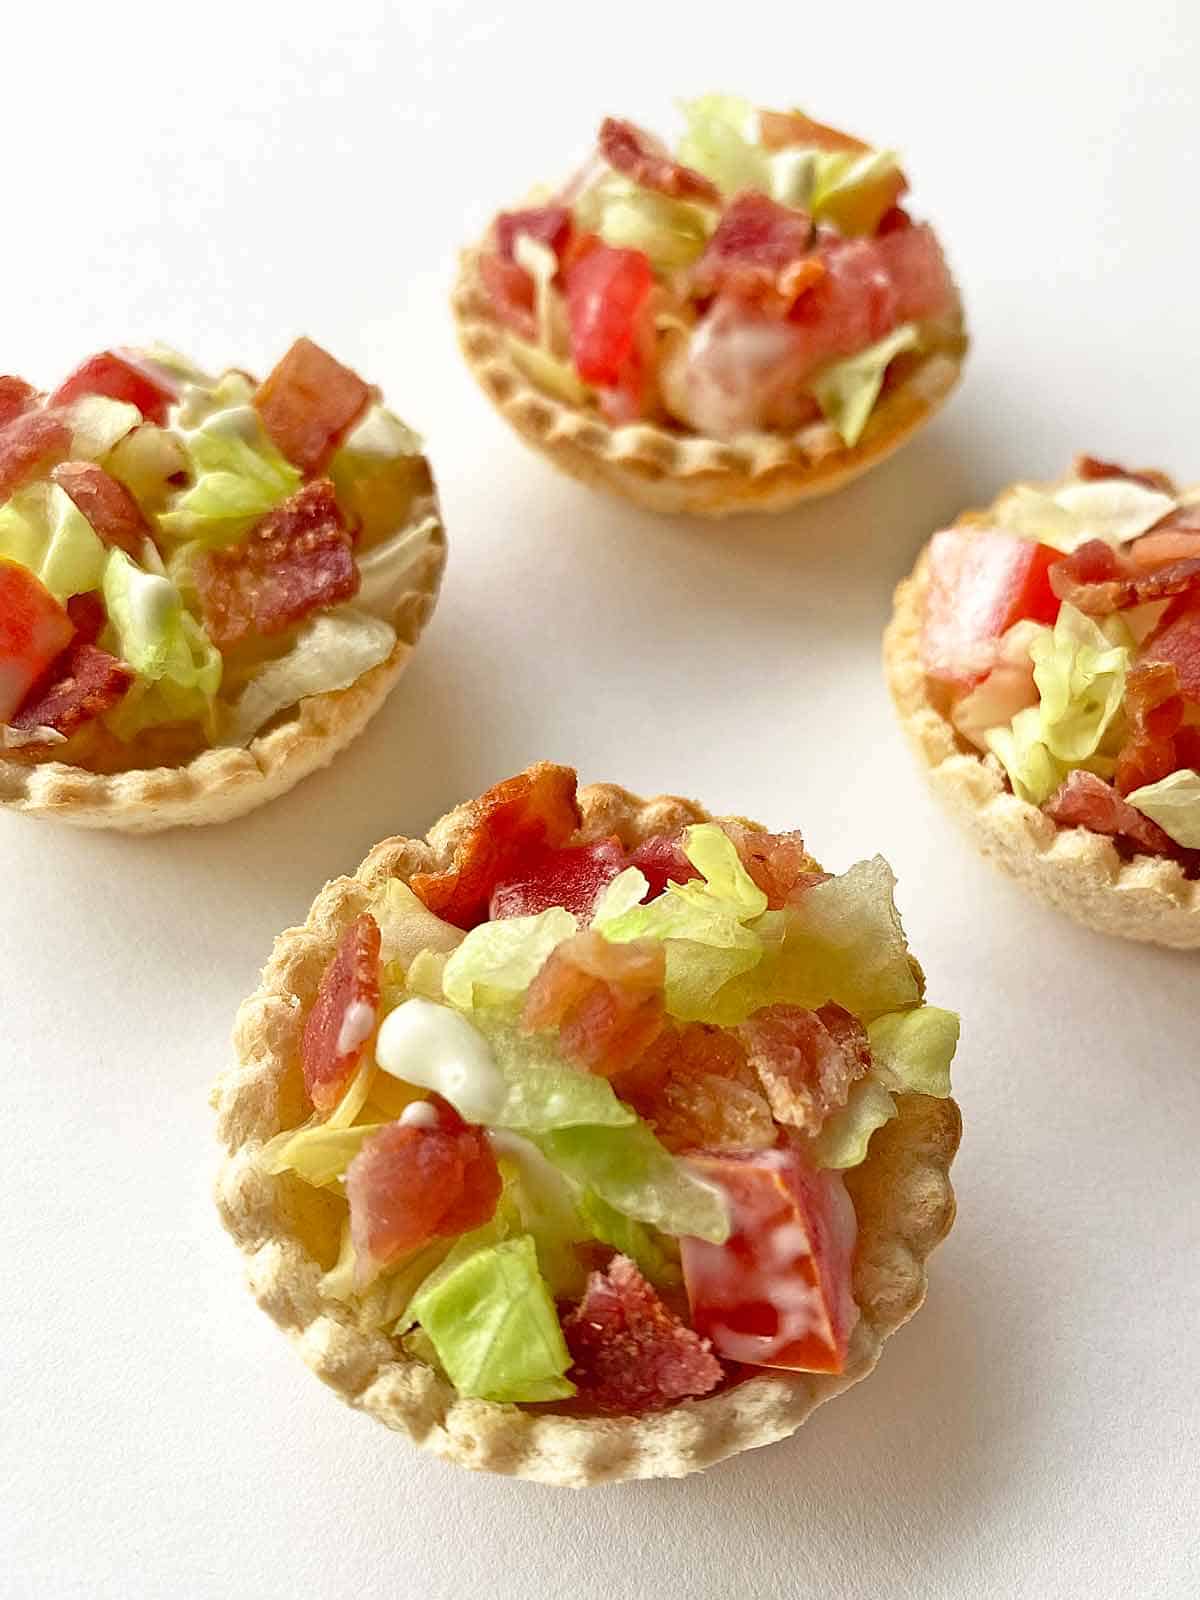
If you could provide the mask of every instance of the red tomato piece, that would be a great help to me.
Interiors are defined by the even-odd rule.
[[[575,262],[566,273],[566,295],[573,358],[580,377],[599,386],[616,386],[629,378],[630,368],[638,363],[640,333],[655,280],[649,260],[642,251],[600,245]]]
[[[369,405],[372,391],[359,376],[308,338],[298,338],[256,391],[253,402],[271,439],[282,454],[306,475],[315,475],[324,471],[343,438]]]
[[[573,225],[572,213],[566,206],[554,205],[500,213],[496,220],[496,235],[500,256],[507,262],[515,262],[515,249],[517,238],[527,235],[552,250],[560,261],[571,237]]]
[[[386,1266],[437,1237],[451,1237],[483,1225],[493,1214],[503,1186],[492,1148],[483,1130],[468,1124],[445,1102],[434,1096],[428,1103],[436,1118],[431,1124],[395,1121],[367,1138],[345,1172],[345,1187],[350,1209],[350,1229],[356,1257],[356,1283],[362,1289]]]
[[[1172,664],[1177,672],[1180,692],[1191,703],[1200,703],[1200,602],[1189,597],[1170,608],[1157,628],[1143,643],[1140,654],[1142,661]]]
[[[68,454],[72,438],[71,429],[58,413],[45,410],[32,410],[19,415],[0,429],[0,503],[26,482],[41,475]]]
[[[782,834],[773,834],[745,827],[735,822],[724,822],[722,828],[735,845],[742,863],[757,886],[768,896],[768,909],[779,909],[791,899],[817,883],[825,881],[830,875],[821,871],[806,850],[801,832],[793,831]]]
[[[528,341],[536,341],[538,332],[535,311],[535,286],[532,278],[522,267],[488,251],[479,257],[480,275],[497,317],[519,337]]]
[[[777,1004],[759,1010],[737,1029],[769,1100],[775,1118],[810,1134],[818,1133],[828,1115],[845,1105],[850,1088],[868,1070],[872,1057],[865,1028],[850,1012],[832,1002],[814,1011],[787,1004]]]
[[[1121,797],[1111,785],[1093,773],[1076,769],[1070,773],[1059,789],[1043,806],[1043,811],[1062,827],[1083,827],[1100,834],[1108,835],[1150,854],[1171,855],[1177,848],[1165,831]]]
[[[794,1148],[780,1148],[746,1155],[695,1154],[686,1158],[697,1174],[719,1187],[729,1203],[732,1223],[731,1237],[721,1246],[691,1237],[682,1240],[683,1271],[694,1325],[722,1359],[775,1368],[837,1373],[844,1369],[849,1337],[859,1315],[852,1296],[851,1270],[858,1224],[839,1172],[814,1170]]]
[[[25,381],[13,376],[0,376],[0,429],[17,417],[35,408],[37,404],[37,391]]]
[[[676,161],[662,142],[629,121],[608,117],[601,126],[598,143],[601,155],[613,168],[629,177],[641,187],[653,190],[669,198],[689,200],[714,205],[721,204],[721,193],[715,184],[703,174]]]
[[[178,395],[161,374],[140,364],[131,353],[104,351],[90,358],[74,371],[50,397],[49,406],[65,406],[80,398],[97,395],[135,405],[146,420],[161,426],[166,424],[170,407]]]
[[[67,612],[30,570],[14,562],[0,558],[0,722],[9,722],[34,687],[69,644],[76,632]]]
[[[640,1414],[658,1410],[682,1398],[709,1393],[723,1378],[722,1368],[708,1344],[669,1309],[632,1261],[618,1254],[603,1272],[592,1272],[582,1301],[562,1319],[563,1332],[574,1363],[568,1374],[577,1385],[579,1396],[592,1410],[610,1413]]]
[[[995,643],[1012,624],[1026,618],[1048,623],[1055,619],[1059,604],[1051,586],[1050,570],[1061,558],[1056,550],[1001,530],[948,529],[935,534],[928,551],[929,580],[922,637],[922,658],[928,676],[954,684],[969,684],[984,676],[993,664]]]
[[[489,907],[489,920],[537,914],[552,907],[564,907],[583,921],[590,920],[598,896],[626,865],[624,848],[615,836],[589,845],[544,850],[522,861],[520,875],[496,882],[492,890]]]
[[[552,953],[528,989],[522,1015],[522,1028],[529,1033],[558,1027],[560,1048],[567,1059],[586,1070],[609,1078],[634,1063],[664,1027],[663,990],[666,962],[663,942],[649,939],[614,944],[590,929],[562,943]]]
[[[206,627],[214,643],[224,651],[253,634],[269,636],[286,630],[317,609],[330,607],[354,596],[361,580],[332,483],[323,479],[308,484],[267,513],[240,545],[203,552],[194,560],[193,573]]]
[[[380,999],[381,937],[378,925],[370,914],[363,913],[346,929],[322,977],[303,1032],[301,1053],[304,1081],[310,1100],[319,1112],[328,1113],[337,1104],[358,1067],[365,1046],[376,1026]]]
[[[39,686],[11,719],[13,726],[25,729],[49,727],[68,738],[86,724],[100,717],[117,705],[133,684],[136,674],[129,666],[93,644],[75,640],[53,666],[51,680]]]
[[[104,543],[121,549],[140,562],[145,539],[150,537],[150,529],[137,501],[127,487],[97,464],[86,461],[68,461],[55,466],[51,474],[52,480],[64,490]]]
[[[647,902],[664,892],[669,882],[686,883],[702,876],[684,854],[682,835],[655,835],[644,841],[630,854],[628,864],[639,869],[647,879],[649,888],[642,901]]]
[[[546,849],[565,846],[580,824],[580,814],[575,801],[576,778],[572,769],[541,763],[499,784],[471,804],[457,843],[452,869],[441,873],[413,875],[409,885],[431,912],[461,928],[469,929],[488,919],[490,898],[496,883],[518,877],[526,861],[539,859]]]

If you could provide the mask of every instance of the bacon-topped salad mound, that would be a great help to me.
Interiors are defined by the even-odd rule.
[[[655,507],[715,514],[781,505],[840,484],[900,443],[944,397],[956,379],[965,348],[960,302],[936,235],[906,209],[908,182],[894,155],[796,112],[766,112],[729,96],[713,95],[685,104],[686,130],[675,151],[630,122],[610,117],[601,126],[594,158],[562,188],[499,216],[479,248],[466,254],[455,301],[463,348],[479,380],[515,427],[569,470]]]
[[[298,340],[261,385],[239,370],[213,378],[167,349],[106,351],[89,359],[48,396],[17,378],[0,377],[0,799],[25,809],[92,825],[147,828],[220,819],[266,800],[329,758],[362,727],[402,665],[434,600],[443,560],[443,540],[432,481],[418,438],[381,404],[378,392],[308,339]]]
[[[922,970],[909,954],[894,904],[892,873],[878,856],[835,877],[821,870],[796,832],[775,835],[670,798],[644,803],[613,787],[577,790],[572,770],[540,764],[449,815],[422,841],[388,840],[349,878],[327,886],[304,927],[282,936],[259,992],[242,1008],[236,1037],[241,1062],[217,1090],[227,1160],[219,1192],[224,1221],[253,1260],[255,1290],[321,1374],[354,1403],[463,1464],[569,1483],[685,1472],[792,1431],[815,1405],[871,1370],[883,1338],[915,1309],[924,1293],[924,1259],[953,1219],[948,1173],[960,1126],[948,1076],[959,1028],[954,1014],[924,1003]]]
[[[1160,471],[1133,472],[1083,456],[1068,479],[1049,488],[1024,484],[1008,490],[988,512],[966,516],[931,539],[912,578],[900,588],[886,652],[892,688],[910,735],[937,776],[937,786],[964,813],[989,851],[1079,919],[1118,934],[1178,945],[1200,945],[1200,512]]]

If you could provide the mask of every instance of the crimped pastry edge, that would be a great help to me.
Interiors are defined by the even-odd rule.
[[[436,489],[432,486],[414,499],[408,527],[429,523],[428,545],[409,589],[390,617],[398,638],[389,656],[345,688],[301,699],[292,715],[245,746],[208,749],[185,764],[102,774],[53,760],[29,764],[0,757],[0,805],[33,816],[54,818],[80,827],[138,833],[223,822],[243,814],[287,792],[302,779],[325,766],[364,729],[403,670],[435,606],[445,564],[446,541]]]
[[[895,590],[893,618],[885,631],[883,649],[885,673],[902,728],[934,792],[987,857],[1045,901],[1089,928],[1119,937],[1184,949],[1200,948],[1200,881],[1187,880],[1178,862],[1142,854],[1124,861],[1109,838],[1082,827],[1062,828],[1038,808],[1009,792],[998,760],[966,750],[949,721],[931,701],[921,659],[921,628],[929,580],[928,547],[924,548],[912,572]],[[988,513],[964,512],[955,526],[978,526],[986,523]]]
[[[575,479],[612,491],[652,511],[717,518],[755,511],[775,511],[833,492],[894,452],[940,408],[958,381],[968,345],[959,298],[944,343],[926,355],[904,381],[881,397],[858,444],[845,448],[826,424],[815,424],[795,437],[762,432],[745,434],[730,443],[645,422],[611,426],[595,410],[569,406],[535,385],[516,364],[478,272],[479,249],[463,250],[451,303],[463,356],[473,376],[504,418],[523,439]]]
[[[428,1366],[404,1356],[381,1334],[357,1327],[349,1307],[321,1295],[321,1267],[292,1225],[306,1198],[299,1180],[267,1176],[257,1164],[260,1145],[281,1129],[281,1099],[301,1115],[298,1055],[303,1015],[344,925],[363,908],[373,887],[390,877],[446,868],[471,815],[467,804],[442,817],[424,841],[392,837],[374,848],[353,876],[334,880],[318,895],[303,926],[281,933],[257,990],[240,1008],[233,1035],[238,1064],[220,1079],[212,1094],[224,1151],[215,1195],[222,1220],[247,1258],[247,1278],[260,1305],[286,1332],[312,1370],[349,1404],[459,1465],[571,1487],[638,1478],[684,1476],[739,1452],[790,1436],[816,1407],[869,1374],[879,1357],[883,1341],[917,1310],[926,1295],[926,1257],[952,1226],[956,1206],[948,1174],[962,1129],[956,1102],[917,1095],[899,1096],[900,1116],[874,1135],[867,1162],[846,1176],[860,1221],[854,1292],[861,1314],[842,1375],[770,1373],[649,1417],[581,1418],[462,1398]],[[582,841],[617,833],[628,844],[709,817],[700,806],[673,796],[645,801],[613,785],[581,788]]]

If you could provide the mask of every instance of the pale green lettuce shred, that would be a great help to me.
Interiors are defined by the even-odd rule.
[[[899,167],[896,153],[884,150],[844,151],[818,150],[816,154],[814,182],[809,207],[815,219],[835,226],[845,235],[872,235],[886,211],[895,203]]]
[[[887,1088],[899,1093],[914,1092],[945,1099],[951,1092],[950,1066],[956,1051],[960,1030],[959,1018],[955,1013],[932,1005],[923,1005],[911,1010],[887,1014],[874,1020],[867,1029],[872,1056],[871,1072]]]
[[[985,735],[986,745],[1003,766],[1016,796],[1035,806],[1041,806],[1057,791],[1071,768],[1054,756],[1045,743],[1040,707],[1035,705],[1018,712],[1010,724],[989,730]]]
[[[440,522],[435,516],[429,515],[413,525],[403,527],[368,548],[361,548],[355,553],[360,583],[353,600],[353,608],[390,622],[399,608],[427,580],[421,576],[422,568],[427,568],[431,549],[440,532]],[[376,496],[369,501],[372,509],[379,510],[381,502]]]
[[[389,878],[372,895],[367,907],[379,927],[381,940],[380,960],[385,967],[394,962],[407,969],[421,952],[448,954],[461,944],[465,936],[461,930],[435,915],[401,878]]]
[[[1154,783],[1140,787],[1126,796],[1128,802],[1161,827],[1177,844],[1190,849],[1200,849],[1200,772],[1188,769],[1181,769]]]
[[[140,679],[106,720],[119,737],[130,738],[143,728],[159,724],[200,720],[211,730],[215,697],[222,681],[223,660],[199,621],[185,608],[178,588],[163,576],[142,570],[121,549],[108,552],[102,587],[116,652],[135,669]]]
[[[579,228],[599,234],[611,247],[641,249],[659,272],[665,275],[690,265],[702,252],[715,224],[714,210],[687,201],[673,199],[642,187],[623,175],[613,172],[587,187],[574,207]]]
[[[320,1123],[311,1127],[285,1131],[263,1145],[259,1159],[264,1171],[274,1175],[293,1170],[307,1182],[318,1187],[334,1186],[343,1179],[346,1169],[360,1150],[364,1141],[381,1128],[382,1124],[358,1124],[347,1127],[333,1127]]]
[[[535,385],[555,395],[569,405],[581,406],[587,403],[592,390],[580,379],[571,363],[554,356],[550,352],[511,333],[505,333],[505,341],[515,362]]]
[[[1039,711],[1045,745],[1059,760],[1075,766],[1096,754],[1121,707],[1132,652],[1126,643],[1114,643],[1098,624],[1072,605],[1064,601],[1053,629],[1040,634],[1029,647],[1040,697]],[[1113,619],[1112,628],[1120,628],[1119,619]]]
[[[1019,484],[997,504],[994,515],[999,526],[1068,554],[1089,540],[1102,540],[1115,548],[1153,527],[1177,505],[1172,497],[1126,479],[1113,478],[1094,481],[1073,481],[1049,491],[1033,485]]]
[[[410,1310],[432,1342],[441,1363],[460,1395],[501,1402],[534,1402],[566,1398],[576,1391],[564,1375],[572,1363],[549,1290],[539,1271],[534,1242],[527,1236],[505,1241],[475,1253],[432,1287],[427,1282],[413,1299]]]
[[[683,1281],[678,1244],[667,1235],[620,1212],[590,1189],[584,1189],[579,1200],[579,1210],[592,1236],[633,1260],[648,1280],[659,1287],[676,1287]]]
[[[603,923],[616,920],[639,904],[649,891],[649,884],[644,874],[635,866],[625,869],[605,887],[594,905],[591,926],[596,929]]]
[[[102,583],[109,553],[87,520],[64,490],[56,484],[44,483],[29,486],[0,507],[0,555],[33,571],[54,597],[62,602],[75,595],[98,589]]]
[[[812,380],[812,389],[824,415],[847,446],[855,446],[861,437],[880,393],[887,367],[898,354],[920,348],[920,337],[915,324],[903,325],[858,354],[828,366]]]
[[[767,152],[759,143],[759,122],[757,109],[749,102],[738,97],[719,94],[709,94],[680,103],[688,128],[676,147],[679,160],[711,179],[727,198],[746,188],[771,192],[771,169]]]
[[[71,459],[101,462],[117,444],[136,429],[143,419],[137,406],[104,396],[91,395],[82,397],[70,405],[67,412],[67,420],[72,430]]]
[[[492,1145],[523,1231],[533,1238],[541,1271],[556,1298],[576,1297],[583,1290],[586,1274],[574,1244],[590,1237],[589,1229],[576,1202],[574,1192],[561,1173],[531,1141],[511,1132],[497,1132],[492,1135]]]
[[[428,1275],[414,1289],[406,1306],[396,1310],[397,1319],[393,1332],[403,1336],[418,1320],[412,1303],[417,1288],[433,1291],[464,1262],[480,1251],[489,1249],[521,1232],[520,1220],[511,1196],[510,1185],[506,1183],[494,1214],[478,1227],[447,1241],[448,1247]]]
[[[815,1164],[823,1168],[843,1170],[859,1165],[866,1158],[871,1135],[898,1113],[895,1102],[888,1090],[875,1077],[867,1075],[852,1086],[845,1106],[827,1118],[820,1131],[810,1142],[809,1153]]]
[[[523,1035],[502,1011],[473,1012],[472,1021],[487,1040],[506,1083],[506,1097],[498,1113],[488,1121],[494,1126],[533,1136],[553,1129],[580,1126],[625,1126],[636,1121],[635,1113],[618,1100],[609,1082],[601,1076],[581,1071],[564,1060],[552,1036],[545,1034]]]
[[[556,946],[577,932],[577,918],[563,908],[551,908],[541,913],[486,922],[471,930],[448,958],[443,975],[443,988],[447,999],[461,1010],[470,1011],[477,1008],[511,1006],[518,1003]]]
[[[161,532],[171,540],[198,540],[207,545],[227,545],[238,541],[253,525],[300,486],[301,474],[286,460],[269,439],[256,412],[239,390],[227,397],[234,402],[228,409],[214,409],[183,437],[194,481],[157,520]]]
[[[720,1244],[729,1236],[730,1222],[726,1203],[718,1190],[694,1175],[662,1146],[645,1123],[637,1120],[625,1127],[585,1126],[555,1129],[542,1134],[536,1141],[547,1157],[581,1187],[589,1188],[610,1206],[629,1217],[676,1236],[694,1235]]]

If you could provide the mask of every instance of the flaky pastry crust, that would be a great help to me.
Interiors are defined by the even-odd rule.
[[[767,1372],[652,1416],[582,1417],[458,1397],[447,1381],[384,1335],[357,1323],[353,1308],[322,1294],[320,1279],[336,1255],[339,1225],[333,1198],[290,1175],[268,1176],[257,1159],[264,1141],[307,1115],[298,1056],[303,1020],[341,932],[385,879],[448,868],[456,842],[472,823],[472,803],[437,821],[426,839],[389,838],[373,849],[354,875],[328,883],[303,924],[280,935],[259,987],[240,1009],[233,1035],[237,1062],[213,1090],[224,1154],[217,1187],[219,1214],[248,1260],[248,1281],[261,1306],[288,1334],[309,1366],[348,1403],[461,1466],[574,1487],[625,1479],[685,1475],[746,1449],[786,1438],[822,1403],[866,1376],[876,1364],[884,1340],[914,1313],[926,1295],[926,1258],[953,1223],[955,1204],[948,1173],[962,1130],[956,1103],[914,1094],[898,1097],[900,1116],[874,1135],[866,1163],[845,1175],[860,1223],[853,1286],[861,1314],[842,1375]],[[701,806],[672,796],[643,800],[611,784],[580,788],[581,843],[616,833],[629,848],[644,838],[709,818]]]

